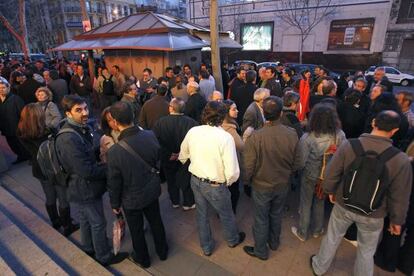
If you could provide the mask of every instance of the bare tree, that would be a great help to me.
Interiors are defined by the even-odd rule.
[[[0,12],[0,22],[2,22],[5,27],[16,39],[20,44],[23,52],[26,58],[30,57],[29,56],[29,50],[27,37],[26,18],[26,11],[25,0],[19,0],[18,3],[18,16],[19,18],[18,22],[19,28],[17,29],[13,26],[11,22],[5,17],[1,11]]]
[[[334,0],[281,0],[280,3],[280,12],[279,10],[280,19],[290,26],[298,30],[300,34],[300,39],[299,62],[302,63],[303,51],[304,43],[307,38],[314,28],[325,19],[331,17],[335,13],[337,8],[333,4]]]

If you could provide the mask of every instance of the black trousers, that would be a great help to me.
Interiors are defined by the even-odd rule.
[[[231,194],[231,200],[233,213],[236,214],[236,211],[237,205],[240,195],[239,180],[237,180],[237,181],[230,186],[229,185],[229,190]]]
[[[191,178],[185,179],[177,179],[177,173],[181,166],[184,166],[178,161],[172,161],[174,162],[167,161],[162,162],[162,166],[167,182],[168,187],[168,191],[172,204],[176,205],[180,205],[180,187],[185,187],[182,189],[183,195],[183,206],[190,207],[195,203],[194,199],[194,195],[189,182]],[[188,181],[188,183],[178,183],[178,181]]]
[[[159,256],[164,256],[167,254],[168,248],[164,226],[161,218],[159,205],[158,198],[151,203],[142,209],[138,210],[132,210],[124,209],[125,216],[127,221],[130,232],[134,251],[133,256],[135,260],[140,263],[146,263],[150,262],[148,250],[145,238],[144,228],[143,227],[144,223],[143,218],[143,214],[149,223],[152,235],[154,240],[156,251]]]
[[[25,149],[18,139],[17,136],[5,136],[8,144],[12,150],[18,157],[18,159],[29,159],[30,155],[29,154]]]

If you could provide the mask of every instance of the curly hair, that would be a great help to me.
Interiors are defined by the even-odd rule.
[[[209,101],[211,102],[208,102],[203,110],[201,118],[202,124],[213,126],[221,126],[227,113],[227,109],[225,104],[221,102],[213,101]]]
[[[309,132],[313,132],[317,136],[324,134],[336,135],[337,131],[341,128],[341,124],[337,112],[335,108],[332,104],[322,103],[318,103],[320,104],[315,105],[310,114],[310,118],[309,123],[307,127]]]

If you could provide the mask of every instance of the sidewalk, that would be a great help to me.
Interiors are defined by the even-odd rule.
[[[276,252],[270,251],[269,260],[263,261],[250,257],[243,252],[242,246],[254,244],[251,229],[253,218],[251,200],[243,194],[241,195],[237,212],[237,219],[240,230],[247,232],[246,242],[234,249],[230,249],[223,240],[221,228],[219,221],[215,214],[211,214],[210,220],[216,245],[213,255],[209,257],[203,256],[199,244],[197,229],[194,210],[185,212],[181,209],[173,209],[168,198],[165,184],[163,184],[160,202],[162,216],[166,230],[170,249],[168,261],[162,262],[156,256],[151,236],[147,230],[147,240],[152,258],[152,267],[146,271],[154,275],[275,275],[312,275],[309,266],[309,256],[316,253],[319,247],[321,238],[300,242],[290,233],[290,227],[298,222],[297,213],[298,193],[291,193],[288,202],[290,208],[284,215],[280,248]],[[11,187],[17,196],[21,195],[26,199],[24,203],[47,220],[46,213],[42,204],[44,197],[40,184],[31,174],[31,168],[26,162],[12,167],[0,177],[0,181],[6,182],[5,188]],[[355,248],[344,240],[340,246],[331,268],[327,275],[351,275],[355,254]],[[104,200],[107,223],[108,237],[111,237],[112,225],[114,218],[109,205],[107,195]],[[129,268],[122,263],[112,267],[115,274],[128,274]],[[132,251],[130,236],[127,230],[123,243],[121,251]],[[399,273],[388,273],[376,268],[376,275],[380,276],[393,275],[403,275]],[[79,230],[70,238],[76,243],[80,241]],[[0,138],[0,150],[5,150],[4,140]],[[73,216],[77,220],[77,212],[73,209]],[[8,160],[12,160],[12,156],[8,154]]]

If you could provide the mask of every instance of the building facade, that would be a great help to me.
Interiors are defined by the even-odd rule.
[[[244,46],[243,50],[232,57],[234,59],[252,59],[258,62],[280,60],[286,62],[298,62],[300,46],[303,46],[304,58],[303,63],[321,63],[341,69],[353,68],[357,65],[367,66],[381,62],[381,55],[384,44],[392,2],[392,0],[350,0],[312,1],[307,10],[302,12],[301,8],[288,6],[296,1],[276,0],[242,1],[233,0],[222,0],[219,4],[219,26],[221,31],[229,31],[234,33],[235,39]],[[210,22],[209,9],[210,1],[198,0],[190,0],[187,14],[190,21],[208,27]],[[282,19],[289,17],[300,22],[300,26],[312,23],[313,15],[320,16],[326,8],[322,5],[318,7],[316,3],[325,3],[330,5],[331,13],[323,18],[312,30],[302,44],[301,39],[301,34],[298,28]],[[338,60],[343,61],[338,64]]]
[[[383,52],[383,64],[394,66],[398,68],[403,72],[407,72],[414,73],[414,0],[394,0],[392,5],[388,27]]]

